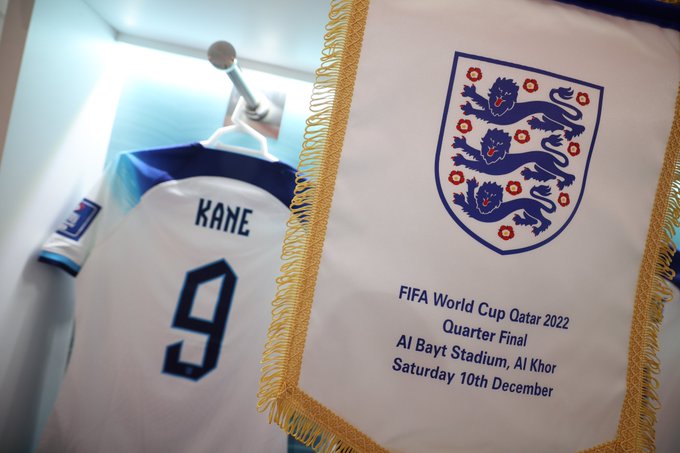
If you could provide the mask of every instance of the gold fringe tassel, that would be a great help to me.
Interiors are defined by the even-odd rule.
[[[657,355],[659,350],[658,335],[663,318],[663,306],[673,298],[669,282],[675,276],[670,263],[676,250],[673,238],[677,229],[680,225],[680,164],[677,159],[680,152],[680,86],[676,99],[674,117],[667,145],[664,165],[669,171],[662,171],[657,190],[657,205],[659,209],[654,211],[663,218],[652,217],[652,223],[663,225],[661,232],[657,235],[658,246],[650,299],[644,322],[642,334],[643,344],[641,350],[641,374],[639,383],[641,390],[637,404],[639,417],[639,437],[632,447],[637,451],[653,453],[655,449],[655,434],[656,412],[660,407],[658,391],[659,386],[658,375],[660,371],[660,363]],[[629,384],[638,384],[633,379],[629,370]],[[631,338],[631,359],[635,359],[632,340]],[[621,432],[622,422],[619,428]]]
[[[329,430],[346,423],[311,399],[297,388],[313,292],[333,191],[353,90],[354,82],[369,0],[332,0],[320,66],[317,72],[310,105],[312,114],[307,121],[296,181],[296,187],[282,253],[283,262],[276,295],[273,302],[272,319],[265,348],[258,400],[259,412],[269,411],[269,421],[277,424],[301,442],[321,453],[351,453],[362,449],[363,436],[349,436],[343,441]],[[316,406],[315,412],[324,411],[325,425],[310,416],[310,406]]]
[[[663,307],[673,296],[669,281],[675,276],[670,264],[677,247],[672,240],[680,224],[680,145],[680,85],[676,94],[675,111],[657,189],[637,284],[629,344],[626,392],[620,416],[616,439],[586,450],[582,453],[655,453],[655,433],[656,413],[660,407],[658,391],[659,386],[658,375],[660,370],[658,336],[663,318]]]

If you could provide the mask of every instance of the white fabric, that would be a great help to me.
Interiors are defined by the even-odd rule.
[[[371,0],[353,98],[315,292],[299,387],[387,450],[395,452],[522,452],[577,451],[614,439],[624,395],[632,308],[651,210],[673,114],[680,72],[680,42],[677,32],[548,1],[467,0],[449,1]],[[604,87],[601,119],[581,204],[565,230],[548,244],[523,253],[501,255],[472,238],[447,213],[438,194],[434,167],[455,51],[536,67]],[[450,353],[454,345],[508,359],[509,370],[480,365],[415,350],[418,337]],[[455,374],[452,383],[393,370],[395,358]],[[549,396],[532,396],[492,389],[494,376],[510,382],[553,388]],[[443,332],[445,320],[497,333],[494,341],[473,340]],[[473,313],[433,306],[435,292],[475,303]],[[554,373],[524,371],[513,367],[524,356],[557,365]],[[511,309],[542,316],[539,326],[509,322]],[[427,291],[428,303],[399,298],[403,286]],[[497,343],[503,329],[528,339],[525,347]],[[569,318],[568,330],[543,327],[548,314]],[[500,322],[479,313],[482,301],[506,313]],[[448,148],[453,136],[447,122],[442,147]],[[473,373],[469,385],[461,384],[462,372]],[[403,346],[412,337],[410,349]]]
[[[275,278],[280,266],[280,250],[289,208],[269,192],[246,181],[217,176],[198,176],[158,183],[143,194],[137,204],[123,191],[115,191],[115,178],[120,176],[120,168],[108,174],[87,198],[103,207],[100,215],[79,242],[54,234],[43,250],[68,256],[79,264],[88,257],[77,280],[76,325],[73,352],[59,397],[44,433],[39,452],[216,452],[285,452],[287,436],[256,410],[261,356],[271,315],[270,304],[276,289]],[[189,272],[225,260],[237,278],[216,367],[197,381],[165,371],[166,348],[179,342],[181,350],[180,360],[201,368],[209,336],[191,329],[172,326],[180,306],[180,294],[189,284]],[[191,300],[189,316],[212,322],[219,293],[226,277],[217,277],[200,284]],[[217,204],[251,210],[244,224],[239,223],[233,233],[212,221]],[[210,200],[206,227],[198,211]],[[197,149],[198,155],[210,150]]]

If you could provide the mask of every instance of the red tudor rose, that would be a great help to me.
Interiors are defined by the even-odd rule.
[[[522,191],[522,187],[520,182],[516,181],[509,181],[506,186],[505,190],[510,194],[513,195],[517,195],[521,193]]]
[[[588,105],[590,102],[589,96],[588,94],[583,92],[579,92],[576,97],[576,101],[582,106]]]
[[[456,129],[462,133],[464,134],[470,132],[472,129],[472,125],[470,120],[466,119],[460,119],[457,124]]]
[[[570,203],[570,198],[568,194],[563,192],[561,192],[558,197],[558,203],[563,207],[565,207],[569,205]]]
[[[580,147],[579,143],[575,142],[570,142],[568,145],[567,149],[568,153],[572,156],[576,156],[580,154]]]
[[[508,240],[512,239],[515,235],[512,226],[504,225],[503,225],[499,228],[498,232],[498,236],[502,239],[507,241]]]
[[[467,72],[466,76],[470,81],[474,82],[478,81],[482,79],[482,72],[479,68],[475,67],[470,67]]]
[[[537,81],[534,79],[526,79],[523,85],[523,89],[530,93],[537,91],[539,87]]]
[[[522,144],[526,143],[530,140],[530,136],[528,131],[526,130],[517,130],[514,136],[514,138],[518,143]]]
[[[463,172],[455,170],[450,173],[448,180],[453,184],[456,185],[462,184],[465,180]]]

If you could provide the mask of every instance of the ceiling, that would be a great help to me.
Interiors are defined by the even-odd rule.
[[[149,0],[82,0],[119,33],[122,40],[155,43],[160,47],[174,47],[203,54],[214,41],[224,40],[230,42],[236,49],[238,57],[244,67],[250,62],[259,67],[268,66],[286,71],[313,74],[319,64],[323,42],[324,27],[328,19],[330,0]]]

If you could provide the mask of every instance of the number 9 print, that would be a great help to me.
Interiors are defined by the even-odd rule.
[[[186,330],[200,334],[207,335],[202,363],[198,364],[180,361],[180,356],[183,345],[182,341],[169,345],[166,349],[163,372],[175,376],[198,381],[217,367],[220,352],[230,308],[237,280],[237,276],[225,260],[222,259],[187,272],[174,317],[172,327]],[[196,295],[201,285],[217,279],[222,279],[216,303],[212,320],[195,317],[191,314]]]

